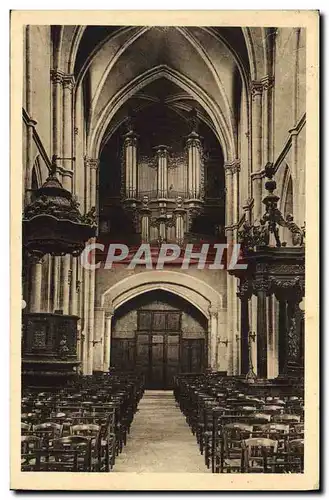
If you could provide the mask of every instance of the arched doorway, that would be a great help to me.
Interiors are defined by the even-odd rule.
[[[111,366],[119,370],[136,370],[142,372],[145,377],[146,388],[153,389],[169,389],[173,387],[173,380],[176,373],[187,372],[201,373],[205,369],[207,362],[207,340],[208,320],[195,306],[175,294],[162,290],[157,290],[144,293],[128,301],[116,310],[113,320],[111,344],[110,350],[111,354],[110,362]]]

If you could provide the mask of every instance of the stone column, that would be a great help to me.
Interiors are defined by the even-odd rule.
[[[95,307],[95,322],[94,343],[93,366],[93,371],[99,372],[103,372],[104,362],[104,330],[105,312],[104,308],[100,307]]]
[[[249,325],[251,326],[250,331],[251,329],[252,334],[256,334],[257,328],[257,297],[256,295],[252,295],[250,302],[249,315]],[[250,345],[250,350],[251,348],[250,354],[255,373],[257,373],[257,343],[256,341],[252,341]]]
[[[42,257],[38,256],[33,256],[31,260],[32,261],[31,272],[31,284],[30,307],[30,312],[41,312],[42,285],[42,265],[43,261]]]
[[[88,366],[89,344],[89,291],[89,285],[90,271],[85,268],[82,268],[82,272],[83,276],[82,278],[83,290],[82,302],[83,319],[82,342],[82,366],[83,374],[86,375],[88,374]],[[89,240],[86,244],[90,244]]]
[[[137,195],[137,141],[138,135],[132,130],[124,135],[124,157],[125,179],[125,190],[126,198],[131,199],[135,199]]]
[[[250,329],[249,320],[249,301],[251,297],[251,290],[248,282],[246,281],[244,282],[240,280],[239,290],[237,294],[240,299],[240,312],[241,316],[240,327],[240,373],[243,375],[247,375],[249,368],[249,333]]]
[[[262,167],[262,98],[263,86],[262,82],[254,81],[251,83],[252,105],[252,181],[253,187],[254,209],[253,211],[254,215],[254,220],[259,220],[262,214],[262,178],[260,174]]]
[[[208,357],[209,362],[209,366],[213,372],[217,369],[217,352],[218,330],[218,306],[212,305],[209,309],[209,333],[210,337],[208,343],[209,356]]]
[[[35,127],[37,123],[34,119],[29,119],[27,126],[26,148],[26,152],[25,179],[24,202],[26,206],[31,202],[32,185],[32,173],[34,162],[33,143],[34,143],[33,139],[33,135]]]
[[[72,157],[72,150],[73,152],[72,143],[73,138],[72,129],[73,118],[72,109],[72,94],[74,86],[74,75],[63,75],[63,132],[62,155],[64,158],[62,161],[63,166],[62,183],[64,188],[71,192],[72,192],[72,176],[73,178],[72,159],[67,159]]]
[[[227,313],[226,309],[219,309],[218,314],[218,328],[217,351],[217,370],[224,371],[228,371],[228,350],[227,327]]]
[[[231,197],[232,201],[231,217],[231,224],[237,224],[239,220],[239,174],[241,169],[239,160],[235,160],[234,162],[225,164],[226,168],[226,172],[229,168],[232,175],[231,181],[232,185],[231,189],[232,191]],[[228,177],[227,179],[228,183],[229,181]]]
[[[89,270],[89,286],[88,309],[88,374],[92,374],[93,368],[94,325],[94,318],[95,296],[95,270]],[[90,171],[90,185],[89,196],[90,208],[96,207],[96,196],[97,180],[99,160],[97,159],[88,158],[88,164]],[[95,263],[95,251],[93,250],[90,254],[90,263],[93,264]],[[90,242],[91,244],[95,243],[96,239],[91,237]]]
[[[193,199],[199,199],[201,195],[201,175],[202,153],[202,149],[201,138],[196,131],[192,131],[187,137],[186,146],[187,151],[188,167],[188,198]]]
[[[231,227],[234,222],[234,209],[233,186],[233,174],[235,170],[236,166],[235,160],[230,162],[224,162],[225,178],[226,202],[225,210],[226,214],[226,230],[229,230],[232,234]],[[231,237],[230,239],[232,239],[232,235]]]
[[[274,81],[273,77],[268,75],[261,79],[261,83],[263,84],[263,107],[262,105],[263,113],[263,153],[262,157],[263,165],[265,165],[269,162],[272,162],[272,150],[273,152],[272,144],[273,140],[272,139],[273,130],[272,129],[272,90]]]
[[[267,379],[267,323],[266,304],[267,284],[262,282],[255,283],[255,288],[257,295],[257,376],[260,378]]]
[[[235,307],[234,302],[236,298],[234,295],[234,282],[235,278],[227,273],[227,340],[228,344],[227,353],[227,371],[229,375],[234,374],[234,345],[236,341],[235,338],[234,311]],[[235,167],[235,160],[224,163],[226,190],[226,204],[225,208],[226,216],[226,225],[225,229],[227,238],[228,247],[233,244],[233,220],[234,216],[233,193],[233,174]]]
[[[70,291],[71,295],[70,296],[70,309],[69,314],[74,315],[78,315],[77,304],[77,265],[78,265],[76,257],[72,257],[72,267],[71,274]]]
[[[112,319],[114,314],[114,310],[111,309],[105,312],[105,325],[104,346],[104,357],[103,355],[104,361],[103,369],[104,373],[109,371],[110,363],[110,357],[111,337],[111,333]]]
[[[167,173],[168,167],[169,147],[165,145],[160,145],[153,148],[156,151],[158,163],[157,176],[157,188],[158,198],[167,198],[168,184]]]
[[[25,48],[26,60],[25,73],[26,77],[25,81],[26,83],[26,110],[29,116],[29,119],[27,125],[26,148],[25,182],[25,188],[24,192],[25,200],[25,205],[29,204],[31,200],[31,194],[32,172],[34,159],[33,148],[33,134],[34,128],[37,123],[31,117],[33,110],[33,102],[32,73],[32,59],[30,33],[31,26],[26,26],[26,39]]]
[[[52,295],[53,299],[52,308],[52,312],[59,309],[60,307],[60,273],[61,257],[57,256],[54,256],[53,259],[52,279],[53,287],[53,293]]]
[[[269,379],[274,378],[278,375],[277,364],[276,334],[275,329],[276,328],[275,321],[275,305],[274,301],[275,297],[272,293],[271,295],[267,297],[267,319],[268,341],[268,364],[267,373]]]
[[[53,92],[52,91],[53,99],[53,121],[52,125],[53,131],[53,155],[61,156],[62,119],[61,111],[62,99],[62,92],[63,72],[56,70],[52,70],[51,73],[52,86]]]
[[[62,258],[61,286],[62,290],[62,305],[61,309],[63,310],[63,314],[69,314],[70,287],[70,274],[71,256],[68,254]]]
[[[92,375],[93,367],[94,340],[94,313],[95,291],[95,271],[93,270],[88,271],[89,275],[89,287],[88,310],[88,374]],[[92,265],[95,261],[95,251],[93,251],[89,253],[91,254],[90,261]],[[91,238],[91,243],[94,243],[95,239]]]
[[[80,368],[80,372],[81,370],[82,366],[82,339],[81,328],[81,324],[80,320],[78,320],[77,325],[77,358],[81,363]]]

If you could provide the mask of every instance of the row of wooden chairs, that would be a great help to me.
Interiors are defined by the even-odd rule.
[[[144,387],[142,377],[131,374],[115,375],[111,376],[79,378],[69,387],[65,387],[58,391],[49,391],[36,393],[25,389],[22,399],[21,447],[22,471],[66,471],[107,472],[113,469],[116,456],[123,450],[138,403],[143,394]]]
[[[206,466],[214,472],[297,472],[303,471],[304,415],[304,402],[301,394],[287,394],[274,396],[257,390],[256,394],[253,387],[241,387],[238,380],[227,377],[210,377],[199,375],[194,377],[176,376],[174,392],[176,400],[195,436],[201,453],[204,457]]]

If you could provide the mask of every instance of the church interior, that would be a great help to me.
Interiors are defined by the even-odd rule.
[[[24,29],[23,87],[22,228],[22,328],[21,471],[124,472],[301,473],[304,466],[304,316],[305,268],[306,33],[304,28],[57,25],[27,25]],[[238,247],[246,269],[198,265],[202,245]],[[131,255],[142,245],[150,247],[152,262],[129,265],[129,257],[106,267],[104,253],[111,245],[128,248]],[[154,263],[162,245],[194,250],[189,266],[183,267],[180,259],[169,259],[160,270]],[[87,267],[80,257],[89,248]]]

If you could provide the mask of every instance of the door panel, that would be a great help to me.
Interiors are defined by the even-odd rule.
[[[163,336],[159,336],[152,336],[151,362],[151,382],[153,388],[162,388],[165,386],[164,373],[164,351]],[[161,337],[161,342],[156,343],[157,340],[159,340],[159,337]]]
[[[182,372],[189,373],[199,373],[203,371],[204,367],[204,339],[182,339],[182,362],[181,366]]]
[[[153,312],[153,318],[152,327],[153,331],[164,331],[166,327],[166,313],[162,312]]]
[[[180,372],[203,372],[204,343],[204,339],[181,339],[181,311],[167,311],[139,310],[138,315],[136,338],[136,368],[142,371],[145,375],[146,388],[161,389],[168,389],[173,387],[174,376]]]
[[[177,332],[181,330],[181,313],[179,312],[171,312],[167,313],[167,330],[170,331]]]
[[[130,371],[134,369],[135,365],[135,339],[112,339],[111,348],[111,359],[110,364],[119,370],[126,371]]]

